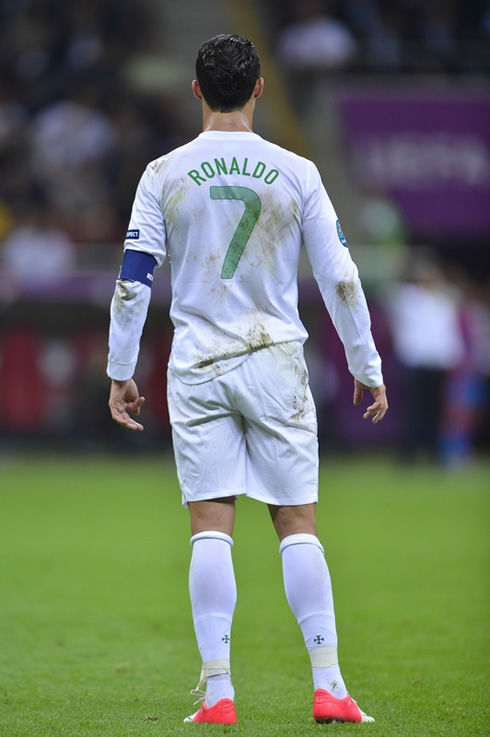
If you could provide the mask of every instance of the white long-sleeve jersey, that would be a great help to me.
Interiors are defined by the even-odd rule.
[[[169,367],[184,383],[198,383],[212,379],[241,363],[251,352],[273,344],[306,340],[307,333],[299,317],[297,275],[301,249],[304,244],[327,310],[344,345],[349,371],[361,382],[371,387],[382,384],[381,362],[371,334],[369,313],[361,284],[336,215],[315,164],[251,133],[210,131],[149,164],[137,189],[125,245],[125,256],[136,261],[144,276],[135,276],[131,267],[123,268],[112,300],[108,376],[122,380],[133,376],[151,292],[152,265],[159,267],[170,258],[172,294],[170,316],[175,329]]]

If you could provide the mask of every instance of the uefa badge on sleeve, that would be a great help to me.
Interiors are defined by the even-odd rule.
[[[337,218],[336,224],[338,236],[340,241],[344,247],[348,248],[348,244],[346,239],[343,233],[342,228],[338,219]]]

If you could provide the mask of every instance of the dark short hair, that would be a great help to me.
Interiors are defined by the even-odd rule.
[[[196,61],[196,77],[205,101],[213,111],[224,112],[229,112],[243,108],[252,95],[261,70],[260,61],[253,43],[248,40],[232,34],[221,34],[203,43],[199,50]]]

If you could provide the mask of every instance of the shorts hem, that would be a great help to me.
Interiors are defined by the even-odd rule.
[[[296,498],[292,499],[291,497],[285,498],[272,497],[272,496],[258,492],[250,492],[245,494],[247,497],[266,504],[270,504],[276,506],[297,506],[314,503],[318,503],[318,493],[315,493],[304,495],[300,498]]]
[[[223,492],[204,494],[199,496],[199,498],[192,498],[186,497],[184,493],[182,493],[182,506],[187,509],[189,503],[205,501],[210,501],[220,499],[231,498],[235,498],[246,495],[246,491],[242,489],[243,490],[228,490]]]

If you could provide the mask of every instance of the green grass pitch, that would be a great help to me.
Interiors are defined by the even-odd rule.
[[[232,662],[239,724],[233,727],[182,724],[182,718],[194,710],[190,689],[198,682],[200,664],[192,628],[186,580],[190,553],[187,512],[182,507],[172,462],[133,455],[122,460],[84,459],[3,461],[0,467],[0,736],[5,737],[117,737],[231,733],[253,737],[361,733],[381,737],[490,735],[489,696],[489,466],[484,464],[465,473],[450,475],[428,468],[401,470],[388,459],[358,458],[322,464],[318,522],[334,584],[341,665],[350,692],[377,723],[364,725],[316,725],[311,718],[312,689],[309,666],[300,631],[285,601],[277,543],[265,507],[248,499],[239,500],[234,555],[239,592],[233,631]]]

